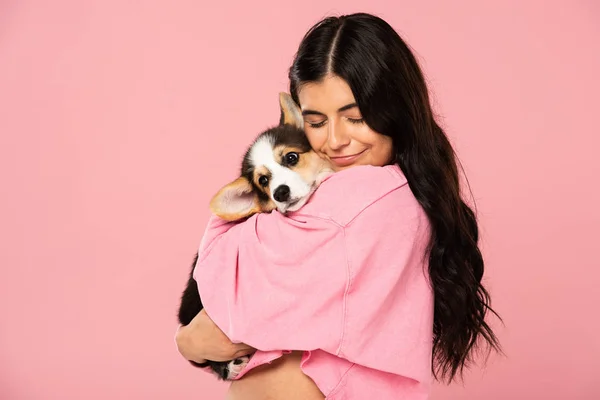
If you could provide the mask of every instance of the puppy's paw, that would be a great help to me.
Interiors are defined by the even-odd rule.
[[[227,380],[234,380],[248,364],[251,356],[243,356],[229,362],[227,367],[228,369]]]

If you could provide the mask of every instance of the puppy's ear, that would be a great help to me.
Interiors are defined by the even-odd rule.
[[[245,177],[240,177],[222,188],[217,193],[212,199],[210,203],[210,209],[214,214],[223,219],[230,221],[235,221],[252,215],[260,210],[257,196],[250,182]]]
[[[301,129],[304,127],[304,122],[301,110],[289,94],[282,92],[279,95],[280,108],[281,112],[280,121],[280,125],[287,124],[295,126]]]

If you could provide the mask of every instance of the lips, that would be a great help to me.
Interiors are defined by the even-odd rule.
[[[331,161],[335,164],[340,167],[347,166],[352,164],[368,149],[364,149],[364,150],[358,153],[352,155],[344,156],[329,157]]]

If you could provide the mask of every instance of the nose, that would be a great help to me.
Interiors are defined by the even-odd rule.
[[[335,151],[340,149],[346,146],[350,143],[350,136],[346,130],[343,124],[339,122],[332,119],[329,125],[328,144],[329,148]]]
[[[289,186],[285,185],[281,185],[275,190],[274,195],[274,199],[279,202],[284,202],[288,200],[290,196],[290,191]]]

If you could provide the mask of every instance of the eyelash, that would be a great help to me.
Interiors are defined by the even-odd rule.
[[[326,120],[325,120],[318,123],[312,123],[308,122],[309,126],[312,128],[319,128],[325,125]],[[365,121],[364,120],[363,118],[357,119],[347,118],[348,121],[354,124],[361,124]]]
[[[319,128],[323,126],[324,126],[324,125],[326,121],[325,120],[318,123],[312,123],[308,122],[309,126],[312,128]]]
[[[364,122],[364,119],[362,118],[358,119],[354,119],[348,118],[348,122],[349,121],[354,124],[360,124]]]

